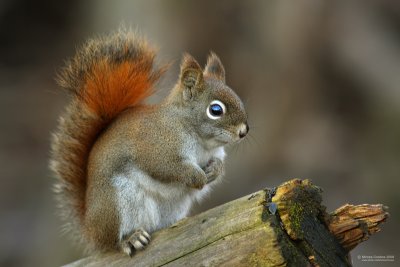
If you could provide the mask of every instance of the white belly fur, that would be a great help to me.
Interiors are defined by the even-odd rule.
[[[150,177],[139,169],[132,167],[130,173],[113,177],[113,184],[116,189],[118,210],[120,211],[120,223],[119,236],[120,240],[127,235],[131,234],[135,229],[142,228],[150,233],[162,228],[167,227],[179,220],[187,216],[194,201],[199,201],[211,190],[210,185],[206,185],[202,190],[191,189],[181,184],[175,183],[162,183]],[[212,155],[223,160],[225,156],[223,148],[214,150]]]

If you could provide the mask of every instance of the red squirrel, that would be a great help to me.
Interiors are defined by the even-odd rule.
[[[225,146],[241,140],[249,131],[246,112],[241,100],[225,82],[225,70],[219,58],[211,52],[204,70],[191,55],[185,53],[181,65],[179,79],[167,97],[158,104],[152,105],[142,103],[153,91],[155,85],[167,68],[155,64],[155,50],[142,38],[128,30],[121,30],[113,34],[90,40],[79,49],[74,57],[68,61],[58,76],[58,83],[71,94],[71,100],[59,120],[58,128],[53,135],[52,144],[51,168],[57,178],[55,189],[62,218],[67,221],[66,229],[71,231],[93,251],[119,250],[129,255],[149,245],[151,232],[169,226],[187,215],[193,202],[202,198],[212,187],[220,181],[224,173]]]

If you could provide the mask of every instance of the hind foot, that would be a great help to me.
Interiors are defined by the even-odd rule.
[[[136,250],[141,250],[145,248],[149,243],[151,239],[150,235],[144,230],[140,228],[140,229],[135,230],[129,237],[130,238],[124,239],[121,243],[121,248],[123,252],[132,257]]]

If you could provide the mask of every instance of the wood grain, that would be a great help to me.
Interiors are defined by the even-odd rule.
[[[331,214],[326,213],[325,208],[322,204],[321,189],[313,185],[310,181],[296,179],[285,183],[274,189],[265,189],[222,205],[192,217],[183,219],[170,227],[154,233],[152,243],[143,251],[139,251],[131,258],[121,253],[113,252],[87,257],[67,266],[250,266],[351,266],[347,253],[359,243],[366,240],[370,235],[381,230],[377,227],[388,217],[385,206],[379,205],[345,205]]]

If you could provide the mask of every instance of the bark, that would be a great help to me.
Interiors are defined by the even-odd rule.
[[[82,259],[67,266],[253,266],[352,266],[347,253],[357,245],[367,239],[370,235],[379,231],[378,225],[388,217],[387,208],[381,205],[346,205],[329,214],[322,204],[321,189],[307,180],[294,179],[274,189],[265,189],[222,205],[192,217],[184,219],[169,227],[153,234],[152,242],[145,250],[137,252],[132,258],[117,252],[111,252]]]

